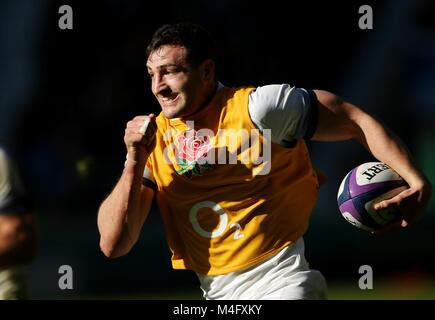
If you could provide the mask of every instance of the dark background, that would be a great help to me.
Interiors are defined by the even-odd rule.
[[[217,1],[40,1],[0,1],[0,141],[12,151],[37,210],[41,235],[40,254],[29,268],[32,294],[35,298],[143,297],[164,297],[165,293],[178,291],[199,293],[198,282],[193,272],[172,270],[159,214],[155,207],[144,227],[141,239],[128,256],[115,260],[106,259],[99,250],[96,215],[99,204],[111,190],[122,171],[126,153],[123,141],[124,124],[137,114],[159,113],[159,106],[152,96],[145,66],[145,47],[155,29],[164,23],[187,22],[200,23],[212,32],[219,44],[218,79],[229,86],[287,83],[300,87],[325,89],[336,93],[378,117],[404,140],[431,181],[435,182],[435,131],[433,127],[435,108],[435,9],[433,1],[275,1],[262,2],[221,0]],[[357,285],[359,266],[369,264],[379,279],[392,279],[400,283],[432,278],[435,265],[434,200],[422,222],[410,229],[379,237],[354,228],[340,216],[335,199],[339,184],[348,171],[360,163],[375,160],[355,142],[313,143],[310,147],[313,163],[328,175],[329,181],[324,185],[306,237],[307,258],[313,268],[320,269],[331,282],[344,279]],[[61,291],[58,287],[58,268],[66,263],[74,269],[74,290]],[[374,30],[362,30],[358,27],[359,7],[366,4],[373,8]],[[58,8],[65,3],[73,8],[73,30],[60,30]]]

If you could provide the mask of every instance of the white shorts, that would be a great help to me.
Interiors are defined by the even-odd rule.
[[[208,300],[294,300],[308,299],[312,300],[327,299],[327,288],[325,279],[319,271],[310,269],[308,264],[304,256],[304,240],[301,238],[293,244],[285,248],[275,255],[267,260],[243,270],[222,275],[209,276],[198,274],[204,298]]]

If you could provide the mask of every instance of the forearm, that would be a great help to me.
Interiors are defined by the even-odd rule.
[[[376,158],[390,166],[396,171],[410,184],[420,184],[424,178],[422,174],[413,163],[411,155],[403,142],[376,119],[353,104],[344,101],[337,96],[329,92],[321,90],[315,90],[319,103],[319,124],[314,139],[325,141],[335,141],[351,139],[355,139],[365,147]]]
[[[366,113],[363,113],[354,119],[361,130],[359,135],[355,138],[372,153],[374,157],[387,164],[397,172],[411,185],[421,184],[425,179],[422,173],[416,168],[411,155],[408,149],[401,139],[375,119]]]
[[[98,226],[100,234],[100,246],[104,254],[109,257],[117,257],[125,254],[129,251],[136,241],[142,225],[149,211],[150,204],[144,204],[141,196],[142,180],[142,176],[144,164],[139,164],[129,161],[126,166],[122,175],[112,192],[104,201],[100,207],[98,214]],[[151,201],[148,197],[145,201]]]
[[[388,165],[398,173],[409,184],[409,188],[394,197],[382,201],[376,204],[374,208],[378,210],[386,209],[390,206],[401,206],[402,219],[395,224],[387,227],[387,229],[391,228],[406,227],[414,223],[420,219],[424,212],[431,195],[432,189],[431,183],[417,167],[414,163],[411,155],[404,143],[393,133],[384,126],[367,114],[363,113],[356,122],[361,130],[359,137],[360,142],[378,159]]]

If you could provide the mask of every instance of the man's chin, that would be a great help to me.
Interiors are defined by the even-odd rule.
[[[181,112],[178,110],[171,110],[163,109],[163,113],[167,119],[171,119],[180,118]]]

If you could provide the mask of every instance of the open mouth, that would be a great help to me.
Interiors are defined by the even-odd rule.
[[[175,93],[168,96],[162,97],[160,97],[160,101],[163,106],[172,106],[176,104],[179,98],[179,94]]]

